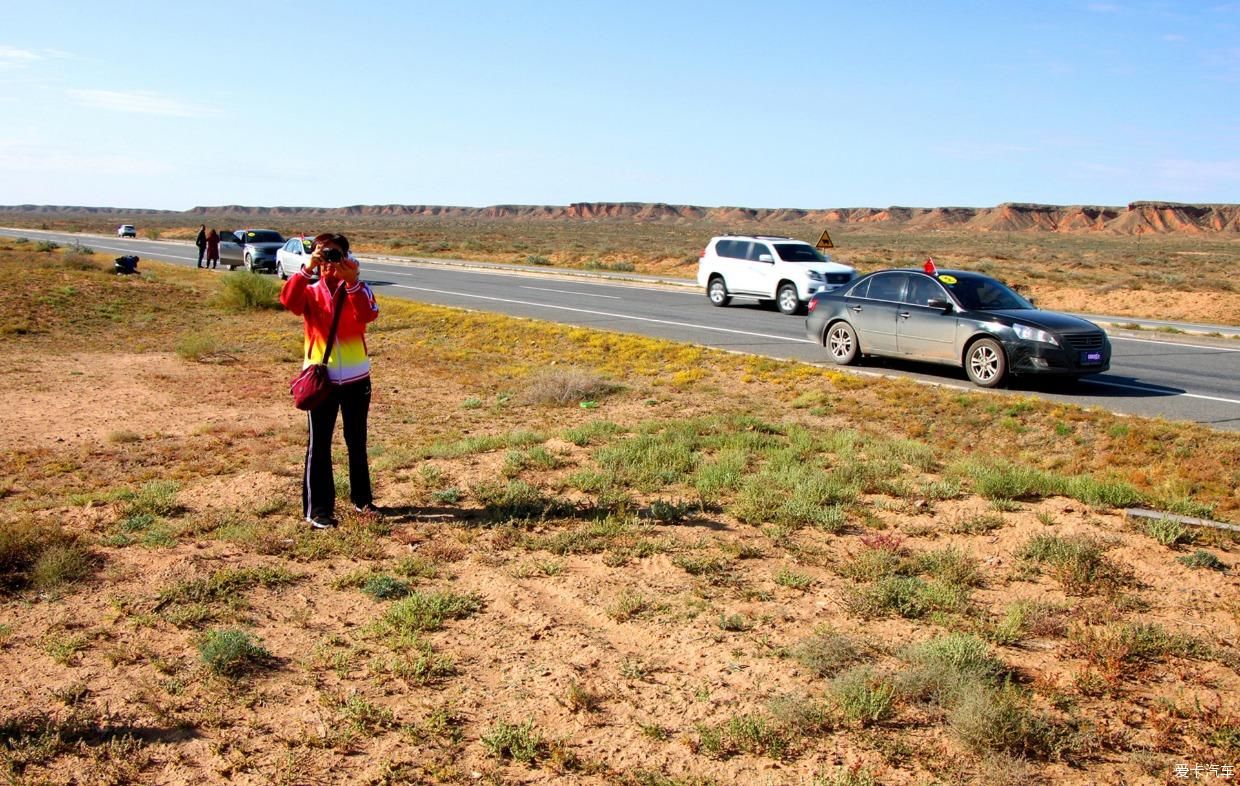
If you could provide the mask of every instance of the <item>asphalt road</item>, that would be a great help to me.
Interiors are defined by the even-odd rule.
[[[803,317],[787,317],[774,310],[736,300],[729,308],[713,308],[696,288],[662,286],[641,282],[501,270],[492,268],[368,260],[363,258],[363,274],[376,293],[420,301],[662,338],[734,351],[829,365],[824,350],[805,338]],[[1199,337],[1147,337],[1112,331],[1113,356],[1110,370],[1070,387],[1035,378],[1018,378],[997,395],[1021,394],[1136,415],[1197,422],[1223,430],[1240,430],[1240,342]],[[0,234],[71,243],[79,241],[103,253],[135,253],[141,257],[182,264],[194,264],[197,254],[192,245],[180,242],[138,240],[37,231],[0,229]],[[961,369],[900,361],[869,359],[858,372],[907,377],[938,385],[974,390]]]

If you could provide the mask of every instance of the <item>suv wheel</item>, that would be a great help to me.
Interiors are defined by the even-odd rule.
[[[780,312],[786,315],[795,315],[800,311],[801,305],[795,285],[789,283],[785,283],[779,287],[776,298],[777,306]]]
[[[707,287],[707,295],[712,305],[719,307],[728,305],[731,299],[726,287],[726,283],[722,277],[716,276],[711,279]]]
[[[994,388],[1001,384],[1006,374],[1006,358],[1002,348],[998,342],[992,339],[984,338],[971,345],[965,357],[965,370],[970,380],[979,387]]]
[[[829,326],[826,336],[825,344],[834,362],[840,365],[849,365],[855,363],[860,356],[859,346],[854,329],[848,322],[838,321]]]

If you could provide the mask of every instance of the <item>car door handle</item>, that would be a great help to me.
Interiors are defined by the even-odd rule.
[[[855,305],[850,307],[852,311],[856,313],[860,313],[863,309],[864,308],[860,305]]]
[[[898,316],[902,319],[906,319],[910,317],[911,313],[907,311],[898,312]]]

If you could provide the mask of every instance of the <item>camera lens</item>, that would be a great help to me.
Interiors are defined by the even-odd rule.
[[[324,250],[323,254],[323,258],[326,262],[333,263],[337,263],[341,261],[343,257],[342,253],[339,249],[329,248]]]

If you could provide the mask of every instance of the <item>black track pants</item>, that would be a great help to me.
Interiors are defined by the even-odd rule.
[[[334,387],[332,394],[325,402],[308,413],[308,443],[303,481],[303,511],[306,517],[334,516],[335,488],[332,466],[331,444],[338,411],[343,419],[343,434],[348,454],[350,495],[353,504],[359,507],[373,503],[367,456],[367,423],[371,392],[371,380],[367,378],[359,381]]]

